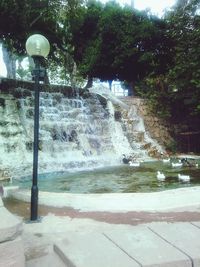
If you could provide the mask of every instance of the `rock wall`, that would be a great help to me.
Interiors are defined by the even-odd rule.
[[[136,106],[137,114],[143,118],[144,122],[145,132],[148,133],[151,138],[157,141],[164,149],[168,149],[172,144],[174,141],[170,132],[170,125],[165,121],[157,117],[156,114],[153,114],[148,111],[148,107],[145,100],[137,97],[124,97],[120,99],[129,106],[130,109],[132,106]],[[148,145],[149,144],[146,144],[146,149]],[[140,134],[140,138],[142,138],[141,136]]]

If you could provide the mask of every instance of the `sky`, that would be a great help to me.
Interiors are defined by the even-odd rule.
[[[134,6],[136,9],[143,10],[147,8],[150,8],[153,14],[158,15],[160,18],[163,14],[163,10],[167,8],[169,8],[175,4],[176,0],[134,0]],[[115,0],[123,5],[124,4],[131,4],[131,0]],[[106,2],[108,0],[101,0],[102,2]]]
[[[5,65],[2,59],[2,53],[1,44],[0,46],[0,76],[6,76],[6,70]]]
[[[151,12],[156,15],[160,17],[163,15],[163,10],[169,8],[175,4],[176,0],[134,0],[134,6],[136,9],[143,10],[147,8],[151,9]],[[1,45],[0,47],[0,76],[6,76],[6,69],[4,64],[2,60],[2,56]],[[131,4],[131,0],[116,0],[119,2],[123,5],[124,4]],[[101,0],[102,2],[106,2],[108,0]]]
[[[153,13],[159,16],[162,16],[163,12],[164,9],[169,8],[175,4],[176,0],[134,0],[134,5],[136,9],[142,10],[148,8],[150,8],[152,12]],[[120,0],[120,2],[128,2],[128,0]]]

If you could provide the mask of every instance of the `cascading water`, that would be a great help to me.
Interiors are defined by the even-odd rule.
[[[115,121],[114,116],[114,111],[115,113],[114,107],[111,101],[108,100],[107,103],[108,108],[110,116],[109,117],[109,130],[111,138],[111,141],[115,150],[116,154],[117,154],[121,157],[122,153],[123,154],[129,155],[133,153],[133,151],[128,141],[128,140],[124,134],[121,123],[117,121]]]
[[[146,152],[141,150],[139,142],[134,140],[131,144],[126,135],[126,129],[123,129],[123,122],[115,120],[115,112],[112,98],[102,102],[100,98],[97,94],[89,94],[89,96],[82,98],[67,98],[61,93],[54,93],[40,92],[40,119],[39,142],[39,173],[81,169],[121,164],[122,154],[130,155],[134,153],[143,158],[148,156]],[[34,94],[30,91],[25,97],[16,98],[9,94],[2,94],[0,100],[0,113],[1,117],[0,126],[0,159],[1,169],[8,168],[14,177],[27,175],[32,173],[33,146]]]
[[[111,131],[114,133],[113,138],[113,142],[117,144],[120,154],[132,155],[136,160],[146,160],[150,159],[148,149],[152,149],[159,155],[165,153],[164,149],[160,146],[156,140],[153,140],[146,130],[145,127],[143,118],[138,114],[138,104],[139,104],[136,98],[136,103],[132,102],[128,105],[115,96],[108,88],[104,87],[99,88],[99,86],[95,86],[89,90],[91,93],[100,95],[106,99],[110,110],[110,114],[114,115],[115,110],[114,105],[120,113],[121,115],[120,123],[115,121],[114,125],[115,125],[116,129]],[[121,141],[122,142],[118,141],[117,135],[121,137]],[[128,145],[124,145],[128,143]]]
[[[148,132],[146,131],[143,118],[138,114],[138,109],[137,105],[132,104],[128,112],[127,117],[128,123],[131,127],[129,134],[132,140],[132,147],[137,155],[137,157],[143,156],[143,157],[147,156],[148,148],[150,149],[152,148],[160,154],[164,153],[164,149],[160,146],[156,140],[152,139]]]
[[[41,93],[40,102],[40,158],[41,168],[46,168],[49,170],[63,170],[68,169],[102,165],[113,158],[113,149],[112,144],[109,144],[110,137],[109,134],[109,114],[108,110],[104,109],[97,98],[93,97],[86,99],[71,99],[65,98],[61,93]],[[21,112],[26,115],[21,116],[25,119],[26,131],[31,141],[32,139],[31,133],[33,132],[33,109],[32,105],[33,101],[33,97],[21,99],[22,107]],[[49,166],[44,167],[42,166],[48,164]]]

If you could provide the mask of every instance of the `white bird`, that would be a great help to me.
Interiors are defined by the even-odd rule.
[[[162,163],[166,163],[170,162],[170,158],[166,159],[161,160],[164,162]]]
[[[172,167],[182,167],[184,165],[181,163],[172,163]]]
[[[164,181],[166,177],[165,177],[164,173],[162,173],[159,171],[157,171],[157,179],[161,181]]]
[[[129,164],[129,166],[135,167],[139,167],[140,166],[140,162],[134,162],[130,161]]]
[[[186,181],[184,182],[190,181],[190,176],[188,175],[184,175],[178,174],[178,179],[182,181]]]

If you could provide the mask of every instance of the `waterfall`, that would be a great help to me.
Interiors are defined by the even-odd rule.
[[[139,154],[145,156],[150,149],[154,150],[155,152],[159,154],[163,154],[165,152],[161,145],[159,145],[157,141],[151,138],[150,134],[146,131],[143,118],[139,115],[138,110],[138,108],[139,104],[138,99],[135,99],[130,108],[127,115],[128,124],[131,125],[131,132],[129,133],[129,137],[130,135],[132,139],[132,147],[135,148],[139,149]]]
[[[122,154],[134,154],[141,158],[148,157],[146,151],[141,149],[141,143],[137,140],[130,140],[127,135],[128,128],[123,126],[125,122],[116,120],[113,102],[117,103],[126,110],[127,106],[123,103],[116,99],[112,98],[102,101],[102,97],[97,94],[88,94],[84,97],[72,98],[66,98],[63,93],[54,92],[50,93],[46,92],[40,92],[40,117],[39,140],[39,173],[57,171],[61,171],[82,169],[121,164]],[[9,169],[14,177],[32,174],[33,148],[34,98],[33,92],[30,91],[26,96],[20,97],[15,97],[9,94],[1,94],[0,99],[0,113],[1,117],[0,122],[0,169]],[[130,129],[139,132],[145,132],[144,126],[135,114],[136,129]],[[129,112],[129,117],[133,115],[133,110]]]
[[[110,114],[114,115],[115,109],[120,111],[121,117],[120,124],[117,120],[114,123],[110,122],[110,128],[113,133],[113,143],[117,145],[116,150],[119,153],[129,155],[138,160],[150,160],[149,154],[159,155],[165,153],[164,149],[159,145],[157,141],[151,138],[150,134],[146,131],[143,118],[139,114],[138,110],[140,103],[139,99],[136,98],[128,104],[129,101],[123,101],[119,98],[114,95],[107,87],[99,87],[99,84],[89,89],[91,93],[99,95],[103,97],[107,100],[107,104],[110,110]],[[123,100],[127,100],[126,96]]]
[[[110,115],[109,122],[109,128],[111,139],[111,141],[115,150],[118,155],[123,155],[121,154],[129,155],[133,153],[133,151],[131,147],[129,142],[124,133],[120,122],[116,121],[115,122],[114,113],[114,107],[111,101],[108,100],[107,104]]]

